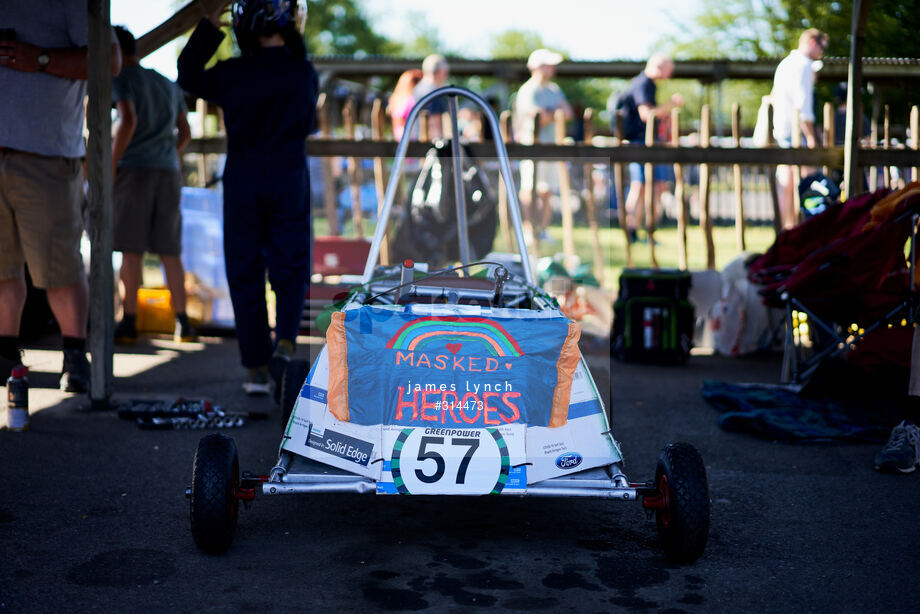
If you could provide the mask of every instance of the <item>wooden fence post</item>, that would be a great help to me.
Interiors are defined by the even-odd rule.
[[[767,180],[770,191],[774,220],[774,227],[775,235],[778,236],[782,232],[784,227],[779,204],[778,191],[776,177],[776,173],[777,169],[776,165],[767,165]],[[773,128],[773,113],[774,111],[772,102],[767,105],[767,140],[768,146],[774,145]]]
[[[801,179],[801,173],[802,169],[800,165],[792,165],[791,175],[792,183],[793,205],[792,204],[793,225],[797,225],[802,220],[801,201],[798,188],[798,184]],[[793,109],[792,120],[791,144],[792,148],[798,149],[802,147],[802,138],[800,113],[798,109]]]
[[[563,249],[564,259],[566,270],[574,266],[576,258],[574,243],[574,226],[571,198],[571,184],[568,166],[566,160],[558,160],[556,166],[558,171],[563,235]],[[564,109],[556,109],[554,113],[555,135],[555,142],[560,145],[564,144],[566,133],[566,121]]]
[[[198,174],[198,186],[205,187],[208,181],[207,174],[207,154],[202,153],[196,156],[197,160]],[[197,99],[196,104],[196,110],[199,120],[199,128],[203,138],[206,132],[207,101],[203,99]]]
[[[744,214],[743,199],[742,170],[740,163],[732,165],[735,202],[735,218],[736,244],[739,251],[744,251],[746,247],[745,236],[746,223]],[[741,146],[741,111],[740,106],[737,102],[732,104],[732,130],[733,144],[736,148]]]
[[[329,236],[340,236],[340,231],[338,221],[337,196],[336,184],[333,166],[334,157],[328,156],[323,156],[321,162],[322,177],[324,200],[324,208],[327,220]],[[331,135],[327,94],[321,93],[318,98],[317,105],[317,115],[321,137],[329,139]]]
[[[890,147],[890,114],[889,105],[885,103],[883,110],[883,149],[888,150]],[[890,166],[884,164],[883,169],[883,177],[884,187],[891,188],[891,177]]]
[[[658,267],[654,237],[654,233],[656,222],[655,212],[654,187],[654,164],[647,162],[644,165],[644,172],[645,176],[643,196],[644,195],[645,226],[648,240],[650,262],[652,267],[657,269]],[[645,146],[650,147],[654,146],[655,129],[655,116],[647,116],[645,136]]]
[[[515,188],[512,186],[506,186],[501,173],[499,173],[498,188],[498,208],[500,227],[500,231],[505,243],[508,252],[513,252],[516,250],[509,217],[509,201],[508,190]],[[500,135],[493,135],[493,138],[499,138],[506,144],[510,142],[512,115],[511,110],[505,110],[500,113],[499,122]]]
[[[879,129],[877,116],[874,112],[870,125],[870,148],[875,150],[878,146],[879,134]],[[869,168],[869,188],[872,192],[879,188],[878,171],[878,167],[874,165]],[[874,107],[877,106],[877,97],[874,101]]]
[[[829,148],[834,146],[834,138],[835,134],[833,104],[829,102],[825,102],[823,109],[823,133],[822,144],[824,148]],[[822,168],[822,173],[826,176],[830,176],[830,168],[825,164]]]
[[[910,116],[910,124],[912,147],[915,151],[920,149],[920,108],[916,105],[911,107]],[[914,165],[911,170],[911,181],[913,182],[920,181],[920,167]]]
[[[385,223],[380,217],[385,197],[385,178],[384,163],[382,157],[375,157],[373,161],[374,169],[375,191],[377,198],[377,224]],[[375,98],[372,104],[371,114],[372,134],[374,140],[382,142],[384,134],[384,125],[386,121],[386,114],[381,98]],[[388,236],[385,228],[381,243],[379,256],[381,265],[389,265],[389,251]]]
[[[625,187],[624,166],[621,162],[613,163],[614,187],[617,204],[617,212],[618,222],[625,236],[626,255],[626,263],[627,267],[633,267],[632,248],[632,243],[631,236],[629,231],[625,206]],[[622,144],[624,128],[623,123],[623,114],[617,110],[614,115],[614,142],[616,147]]]
[[[596,204],[594,200],[593,185],[593,163],[585,163],[584,168],[584,174],[585,186],[582,192],[584,200],[586,216],[587,216],[592,238],[594,264],[593,269],[596,280],[602,285],[605,271],[603,253],[600,242],[599,227]],[[586,108],[583,115],[584,135],[584,143],[591,144],[594,135],[593,116],[593,109]]]
[[[419,141],[426,142],[430,142],[429,133],[430,112],[426,110],[422,110],[419,114],[418,120],[419,130]]]
[[[710,196],[709,192],[710,172],[709,163],[700,163],[700,226],[704,236],[707,255],[707,268],[715,269],[715,251],[712,231],[713,231],[710,208]],[[706,148],[710,147],[710,106],[707,104],[702,106],[701,115],[700,133],[701,147]]]
[[[360,200],[360,170],[357,159],[353,156],[349,156],[347,160],[347,169],[352,199],[352,214],[355,236],[362,239],[364,235],[363,213]],[[355,140],[356,105],[353,99],[349,97],[343,109],[343,119],[346,135],[349,140]]]
[[[682,165],[675,162],[673,166],[675,178],[675,199],[679,208],[677,221],[678,227],[678,265],[681,270],[688,270],[688,240],[687,231],[689,223],[689,204],[685,198]],[[676,107],[671,110],[671,127],[670,142],[673,147],[679,147],[679,137],[680,133],[679,120],[680,109]]]

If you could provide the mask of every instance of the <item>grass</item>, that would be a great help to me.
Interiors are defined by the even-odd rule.
[[[604,227],[598,232],[604,261],[604,286],[614,290],[620,273],[626,266],[626,242],[624,234],[619,228]],[[676,227],[666,226],[655,231],[656,255],[660,268],[678,268],[679,238]],[[715,251],[716,269],[720,270],[740,253],[736,244],[735,230],[733,226],[716,226],[713,231]],[[688,266],[690,270],[701,270],[706,268],[706,251],[703,233],[699,226],[692,225],[688,229]],[[745,231],[746,248],[747,252],[764,252],[773,242],[776,236],[771,226],[749,226]],[[583,264],[593,260],[593,246],[590,229],[586,226],[575,226],[573,235],[576,254]],[[540,256],[555,256],[562,251],[562,226],[557,224],[549,227],[547,232],[555,241],[543,241],[540,245]],[[651,266],[648,243],[634,243],[632,247],[633,266],[638,268]],[[317,216],[313,218],[315,236],[322,236],[328,233],[328,225],[325,218]],[[365,221],[365,237],[372,238],[375,223]],[[496,237],[495,249],[505,249],[501,237]],[[345,236],[353,236],[350,221],[345,226]]]

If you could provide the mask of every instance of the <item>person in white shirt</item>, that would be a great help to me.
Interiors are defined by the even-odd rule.
[[[815,126],[814,99],[815,63],[823,57],[828,41],[826,34],[812,27],[801,34],[798,46],[777,66],[771,96],[774,112],[773,136],[780,147],[791,147],[793,131],[798,130],[804,138],[804,146],[811,148],[817,147]],[[779,205],[784,228],[790,228],[798,224],[798,212],[794,210],[794,194],[798,181],[793,175],[792,166],[780,165],[777,169],[777,180],[779,184]],[[799,126],[793,126],[795,111],[799,113]]]

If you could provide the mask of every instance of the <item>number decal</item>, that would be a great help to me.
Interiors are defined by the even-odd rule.
[[[456,484],[464,484],[468,468],[473,455],[478,448],[480,443],[480,439],[464,438],[452,438],[453,445],[463,445],[468,446],[468,449],[460,463],[456,479]]]
[[[500,494],[508,480],[510,469],[510,458],[507,444],[498,429],[476,429],[482,437],[467,437],[465,432],[463,437],[422,435],[423,429],[415,428],[404,428],[398,435],[394,444],[390,461],[390,470],[396,490],[401,494]],[[408,448],[403,459],[404,448]]]
[[[427,475],[420,469],[415,469],[415,476],[422,482],[428,484],[438,482],[443,476],[445,472],[445,462],[443,456],[437,452],[433,451],[427,451],[426,449],[429,444],[441,444],[445,441],[443,437],[433,437],[427,436],[422,438],[417,459],[420,463],[425,460],[434,460],[436,464],[435,474]]]

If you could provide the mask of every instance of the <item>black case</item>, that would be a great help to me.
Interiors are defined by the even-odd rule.
[[[611,334],[611,353],[623,360],[664,364],[684,364],[689,357],[695,320],[693,307],[688,298],[691,281],[689,272],[673,269],[625,269],[620,276],[618,297],[614,305],[614,319]]]

